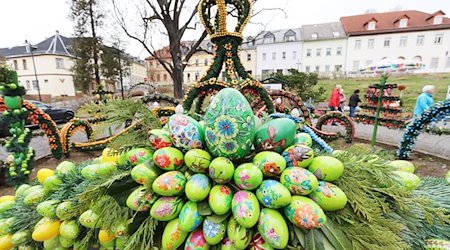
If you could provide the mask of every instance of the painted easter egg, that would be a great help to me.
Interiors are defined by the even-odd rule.
[[[258,222],[257,228],[259,233],[270,246],[276,249],[285,249],[288,243],[289,237],[289,232],[287,224],[282,215],[278,211],[274,209],[264,208],[261,212]]]
[[[196,173],[201,173],[206,172],[209,166],[212,159],[211,155],[206,151],[201,149],[191,149],[186,153],[184,157],[184,161],[187,167],[192,171]]]
[[[64,175],[74,170],[75,170],[76,167],[74,163],[69,161],[62,161],[56,168],[56,173]]]
[[[393,173],[399,177],[393,177],[395,178],[404,186],[406,190],[410,191],[413,190],[419,186],[421,182],[420,178],[416,175],[412,173],[400,171],[394,171]]]
[[[145,148],[136,148],[128,151],[126,154],[127,161],[133,166],[135,166],[144,162],[152,158],[153,155],[152,154],[150,150]]]
[[[289,221],[298,227],[305,229],[313,229],[321,226],[326,223],[326,217],[323,211],[319,205],[312,200],[306,197],[300,196],[292,196],[290,204],[284,208],[284,212]]]
[[[306,133],[302,132],[301,133],[297,133],[294,138],[293,144],[298,144],[305,145],[309,147],[313,146],[312,145],[312,139],[310,135]]]
[[[266,242],[262,236],[258,233],[256,233],[253,238],[250,244],[248,249],[251,250],[272,250],[275,249],[271,247],[268,242]]]
[[[155,219],[159,221],[169,221],[175,219],[173,218],[177,218],[184,204],[184,203],[181,197],[161,197],[154,203],[150,211],[150,215]]]
[[[201,228],[198,229],[190,233],[186,241],[184,250],[208,250],[210,247],[206,240],[204,236],[203,231]]]
[[[171,171],[165,173],[161,175],[153,182],[152,187],[153,191],[157,194],[161,195],[162,196],[175,196],[181,194],[184,190],[186,183],[186,178],[182,172],[178,171]]]
[[[59,235],[59,230],[60,224],[61,224],[59,220],[54,220],[44,217],[36,224],[34,230],[32,234],[32,239],[35,241],[42,242],[50,239],[55,237]]]
[[[245,163],[240,165],[236,168],[236,169],[234,173],[234,183],[240,188],[246,190],[253,190],[257,188],[262,182],[263,178],[263,174],[261,170],[256,166],[252,163]]]
[[[127,197],[126,204],[131,210],[138,211],[140,212],[149,210],[151,205],[156,201],[157,197],[157,196],[154,195],[152,191],[147,191],[145,186],[141,186],[137,188]]]
[[[154,181],[157,177],[163,173],[163,171],[159,168],[156,165],[153,161],[150,160],[133,167],[131,171],[131,176],[136,183],[147,186],[151,186]]]
[[[216,157],[211,163],[209,167],[209,174],[212,179],[216,182],[220,184],[224,184],[228,182],[233,178],[234,170],[234,165],[228,158],[222,157]]]
[[[254,117],[255,123],[255,129],[257,130],[262,126],[262,122],[260,118],[259,117],[255,115]]]
[[[258,166],[265,176],[271,177],[280,175],[284,170],[286,167],[286,161],[283,156],[275,152],[269,151],[264,151],[255,155],[253,162],[254,165]]]
[[[324,182],[320,182],[318,188],[313,191],[309,196],[314,201],[325,211],[334,211],[339,210],[344,208],[347,202],[347,197],[343,191],[338,187],[332,183]]]
[[[232,250],[234,249],[231,244],[231,242],[228,237],[225,237],[222,241],[220,245],[220,250]]]
[[[11,241],[14,245],[20,245],[24,243],[29,239],[31,235],[31,231],[27,230],[23,230],[25,231],[19,231],[15,232],[12,236]]]
[[[158,150],[154,152],[153,157],[153,159],[157,166],[162,169],[167,171],[180,169],[183,165],[184,161],[183,158],[184,158],[183,154],[179,149],[172,147],[167,147]]]
[[[203,222],[203,232],[205,239],[206,240],[208,244],[213,245],[219,244],[225,236],[226,234],[226,230],[227,220],[224,220],[220,222],[216,222],[208,217],[206,217]]]
[[[170,134],[168,131],[161,129],[153,129],[148,132],[148,137],[151,144],[152,148],[156,150],[166,147],[170,147],[172,144],[171,137],[170,139]]]
[[[305,168],[313,161],[314,157],[314,153],[313,149],[305,145],[299,145],[294,145],[285,149],[282,154],[282,155],[286,161],[286,165],[289,167],[298,167]]]
[[[200,226],[203,221],[204,217],[200,214],[198,208],[197,203],[191,201],[187,201],[182,208],[180,213],[178,217],[179,221],[179,226],[182,231],[187,232],[191,232],[195,230],[198,226]]]
[[[6,235],[1,235],[0,238],[0,249],[8,250],[13,249],[14,245],[11,241],[12,235],[8,234]]]
[[[195,174],[187,181],[185,189],[185,193],[188,199],[194,202],[198,202],[203,200],[207,198],[209,193],[211,189],[211,184],[209,179],[206,175],[202,174]]]
[[[211,209],[215,214],[219,215],[223,215],[230,211],[232,202],[233,194],[232,190],[228,187],[224,185],[215,185],[211,190],[208,199],[209,205]]]
[[[31,188],[31,186],[27,184],[23,184],[19,186],[15,192],[16,196],[20,196],[21,195],[27,190],[30,188]],[[0,203],[1,203],[4,201],[2,200]]]
[[[61,180],[58,176],[54,175],[55,176],[51,176],[46,179],[43,184],[45,193],[49,193],[54,191],[63,183]]]
[[[100,228],[101,224],[100,222],[101,222],[99,215],[98,215],[93,211],[89,209],[81,214],[79,218],[79,221],[82,226],[89,228]]]
[[[256,194],[258,199],[262,205],[268,208],[272,208],[277,209],[285,206],[289,204],[291,199],[291,194],[288,189],[279,182],[274,180],[265,180],[257,190]]]
[[[240,225],[244,227],[249,228],[253,227],[257,222],[259,217],[260,209],[259,203],[257,198],[252,192],[246,191],[239,191],[233,196],[232,205],[232,212],[235,218]]]
[[[36,211],[43,217],[55,217],[56,215],[56,208],[58,205],[59,201],[57,200],[48,200],[38,204],[36,207]]]
[[[290,119],[286,118],[278,118],[270,121],[264,124],[257,130],[255,138],[255,148],[259,151],[274,151],[280,153],[286,148],[292,144],[296,133],[296,126],[295,122]]]
[[[62,220],[66,220],[71,218],[74,217],[73,210],[74,205],[72,201],[65,201],[61,203],[56,207],[56,211],[55,211],[58,218]]]
[[[396,160],[388,163],[388,166],[392,166],[395,170],[400,171],[412,173],[414,173],[415,169],[415,168],[414,164],[408,161],[404,160]]]
[[[294,195],[307,195],[317,189],[318,185],[318,181],[316,176],[307,170],[302,168],[290,167],[285,169],[281,175],[280,180],[281,184],[282,184]]]
[[[25,205],[32,205],[38,203],[44,199],[46,194],[44,189],[42,186],[38,186],[38,188],[36,188],[29,192],[25,192],[28,194],[24,197],[23,201]]]
[[[183,232],[179,226],[179,222],[177,217],[176,219],[170,220],[165,227],[162,236],[162,249],[167,250],[174,250],[181,246],[188,236],[188,232]]]
[[[73,246],[75,241],[74,239],[67,238],[60,235],[59,238],[59,242],[61,246],[65,248],[69,248]]]
[[[203,127],[194,119],[186,115],[180,114],[173,114],[169,119],[168,125],[171,139],[174,146],[183,150],[187,150],[204,147],[204,136]]]
[[[341,161],[333,157],[327,156],[319,156],[314,158],[310,165],[308,166],[308,170],[314,174],[317,178],[319,180],[321,180],[331,182],[337,180],[343,174],[344,170],[344,166]]]
[[[232,160],[240,159],[248,155],[252,146],[255,135],[255,128],[254,115],[251,106],[242,94],[238,91],[232,88],[225,88],[220,91],[212,98],[209,106],[206,111],[205,118],[205,139],[208,150],[214,157],[226,157]]]
[[[43,246],[45,250],[50,250],[59,249],[57,248],[61,247],[59,241],[59,237],[57,236],[58,237],[54,237],[51,239],[47,240],[43,242]]]
[[[43,168],[41,169],[37,172],[37,177],[38,181],[42,184],[45,180],[47,178],[50,176],[51,176],[55,175],[55,171],[51,170],[52,169]]]
[[[9,200],[5,201],[4,200],[1,204],[0,202],[0,214],[1,214],[10,209],[15,205],[15,201],[13,200]]]
[[[252,239],[253,235],[252,229],[251,228],[247,228],[243,226],[238,223],[237,219],[232,216],[229,221],[227,227],[227,231],[228,239],[230,242],[231,248],[229,249],[237,249],[242,250],[246,248],[250,243]]]
[[[75,239],[79,236],[80,230],[79,226],[76,220],[65,220],[67,221],[63,221],[60,226],[60,235],[67,238],[71,239]]]

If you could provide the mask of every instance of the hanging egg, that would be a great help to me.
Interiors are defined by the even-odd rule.
[[[421,182],[420,178],[416,175],[412,173],[400,171],[394,171],[393,173],[397,176],[393,177],[396,178],[402,185],[406,190],[411,191],[418,187],[419,186]]]
[[[261,126],[256,133],[255,140],[255,148],[259,151],[274,151],[280,153],[286,148],[292,144],[296,133],[296,126],[295,122],[290,119],[286,118],[278,118],[270,121]]]
[[[167,147],[158,150],[154,152],[153,157],[153,159],[157,166],[162,169],[167,171],[180,169],[183,165],[184,161],[184,157],[182,152],[178,149],[173,147]]]
[[[259,233],[270,246],[276,249],[285,249],[288,243],[289,237],[289,232],[287,224],[282,215],[278,211],[274,209],[264,208],[261,212],[258,222],[257,228]]]
[[[196,173],[201,173],[206,172],[209,166],[212,159],[211,155],[206,151],[201,149],[192,149],[187,152],[184,157],[184,161],[187,167],[192,171]]]
[[[96,213],[89,209],[81,214],[79,218],[79,221],[82,226],[89,228],[100,228],[101,224],[101,221],[99,215],[96,214]]]
[[[126,158],[129,163],[133,166],[135,166],[144,162],[152,158],[152,153],[149,149],[143,148],[136,148],[129,150],[126,154]]]
[[[246,190],[253,190],[260,186],[262,182],[263,178],[263,174],[261,170],[256,166],[252,163],[245,163],[240,165],[236,168],[236,169],[234,173],[234,183],[240,188]]]
[[[254,226],[257,222],[259,217],[260,209],[259,203],[257,198],[252,192],[246,191],[239,191],[233,196],[232,205],[232,212],[237,222],[242,226],[246,228],[250,228]]]
[[[169,119],[168,125],[171,139],[174,146],[183,150],[187,150],[204,147],[204,136],[203,127],[194,119],[186,115],[180,114],[173,114]]]
[[[314,201],[325,211],[334,211],[339,210],[344,208],[347,202],[347,197],[343,191],[338,187],[332,183],[324,182],[320,182],[318,188],[313,191],[309,196]]]
[[[177,218],[184,204],[183,199],[180,197],[161,197],[155,202],[151,208],[150,213],[151,217],[159,221],[169,221],[175,219],[173,218]]]
[[[220,184],[224,184],[228,182],[233,178],[234,170],[234,165],[228,158],[222,157],[216,157],[211,163],[209,167],[209,174],[212,179],[216,182]]]
[[[304,132],[300,132],[302,133],[297,133],[294,138],[293,144],[295,145],[298,144],[304,145],[310,147],[312,146],[312,137],[308,134]]]
[[[326,223],[326,217],[323,211],[319,205],[312,200],[306,197],[300,196],[292,196],[290,204],[284,208],[285,215],[291,223],[292,223],[296,226],[301,228],[310,230],[321,226]]]
[[[42,242],[50,239],[55,237],[59,235],[59,230],[60,224],[61,224],[59,220],[53,220],[49,218],[44,217],[36,224],[34,230],[32,234],[32,239],[35,241]]]
[[[225,236],[226,232],[226,229],[227,221],[225,218],[222,222],[217,222],[213,221],[213,219],[209,217],[206,217],[203,222],[203,234],[208,244],[213,245],[219,244]]]
[[[172,144],[172,142],[170,138],[170,134],[168,131],[161,129],[153,129],[148,132],[148,134],[149,140],[153,149],[157,150],[166,147],[170,147]]]
[[[190,233],[186,241],[184,250],[208,250],[210,247],[208,243],[207,243],[202,230],[201,228],[198,229]]]
[[[137,188],[127,197],[126,204],[131,210],[138,211],[140,212],[149,210],[150,206],[156,201],[157,197],[151,191],[147,191],[145,186],[141,186]]]
[[[162,237],[162,249],[167,250],[174,250],[181,246],[188,236],[188,232],[183,232],[179,226],[179,222],[177,217],[176,219],[170,220],[166,225],[163,232]]]
[[[279,182],[274,180],[265,180],[258,189],[256,193],[258,199],[262,205],[268,208],[272,208],[277,209],[285,206],[289,204],[291,199],[291,194],[288,189]]]
[[[280,175],[284,170],[286,167],[286,161],[283,156],[275,152],[269,151],[264,151],[255,155],[253,162],[254,165],[258,166],[265,176],[271,177]]]
[[[209,193],[211,189],[211,184],[209,179],[206,175],[202,174],[194,174],[187,182],[185,189],[185,193],[188,199],[194,202],[198,202],[203,200],[207,198]]]
[[[211,102],[206,111],[205,118],[205,139],[208,150],[214,157],[226,157],[232,160],[240,159],[248,155],[253,144],[255,133],[255,128],[254,115],[251,106],[242,94],[238,91],[232,88],[225,88],[218,92],[211,100]]]
[[[292,146],[287,148],[283,151],[282,155],[286,161],[286,165],[289,167],[298,167],[305,168],[313,161],[314,157],[314,151],[310,147],[303,145],[294,145]]]
[[[215,214],[219,215],[223,215],[230,211],[232,202],[233,194],[232,190],[228,187],[224,185],[215,185],[211,190],[208,199],[209,205],[211,209]]]
[[[280,180],[281,184],[282,184],[294,195],[307,195],[317,189],[318,185],[318,181],[316,176],[307,170],[302,168],[294,167],[290,167],[285,169],[281,175]]]
[[[77,224],[76,220],[65,220],[67,221],[63,221],[60,226],[60,235],[66,238],[72,239],[76,239],[79,236],[80,230],[78,223]]]
[[[186,178],[182,172],[178,171],[171,171],[165,173],[161,175],[153,182],[152,187],[153,191],[157,194],[161,195],[162,196],[176,196],[181,194],[184,190],[186,183]]]
[[[199,214],[197,203],[191,201],[187,201],[182,208],[180,213],[178,217],[179,221],[179,226],[182,231],[187,232],[191,232],[195,230],[198,226],[200,226],[203,221],[204,217]]]
[[[314,174],[319,180],[327,181],[331,182],[337,180],[343,174],[344,170],[344,166],[341,161],[333,157],[327,156],[319,156],[314,158],[310,165],[308,166],[308,170]]]
[[[153,161],[147,161],[145,162],[140,164],[133,167],[131,171],[131,176],[136,183],[147,186],[151,186],[154,181],[158,176],[162,174],[163,171],[156,166]]]

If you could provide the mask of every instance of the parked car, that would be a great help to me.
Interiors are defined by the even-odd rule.
[[[53,107],[50,105],[37,101],[31,100],[27,101],[33,104],[38,108],[49,115],[56,122],[66,122],[70,120],[74,117],[75,112],[71,109],[67,108],[61,108]],[[9,135],[9,125],[7,122],[3,121],[1,113],[0,114],[0,136],[4,136]],[[37,125],[31,125],[31,121],[27,120],[26,121],[26,127],[32,127]]]

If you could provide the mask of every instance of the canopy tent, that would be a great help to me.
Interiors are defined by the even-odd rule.
[[[421,62],[415,61],[411,61],[400,59],[383,59],[383,60],[370,64],[360,69],[360,72],[365,73],[370,73],[393,72],[402,72],[418,70],[423,69],[426,65]]]

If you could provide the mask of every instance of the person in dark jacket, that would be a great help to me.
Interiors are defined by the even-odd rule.
[[[361,102],[361,98],[360,100],[359,95],[360,90],[358,89],[357,88],[351,96],[349,100],[349,104],[350,111],[349,115],[350,117],[354,117],[355,115],[356,107],[357,107],[359,102]]]

